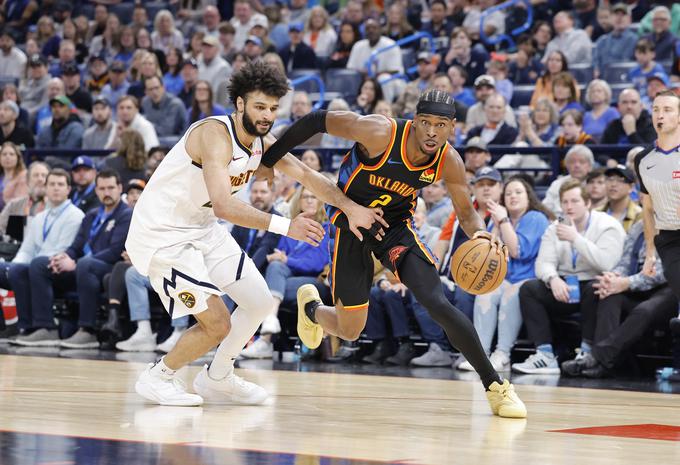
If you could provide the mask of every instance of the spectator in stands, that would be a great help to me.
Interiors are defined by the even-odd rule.
[[[119,46],[115,55],[113,56],[112,61],[119,61],[127,65],[131,63],[136,47],[134,30],[129,26],[122,26],[119,32]]]
[[[349,22],[359,28],[363,25],[365,19],[367,19],[365,16],[362,2],[358,0],[349,0],[347,3],[345,8],[341,15],[343,21]]]
[[[479,136],[483,141],[489,145],[510,145],[515,142],[518,136],[518,132],[516,128],[507,124],[504,120],[508,107],[506,100],[500,93],[494,93],[485,99],[484,106],[485,118],[486,122],[482,125],[471,128],[468,132],[468,137],[474,137]]]
[[[442,55],[438,71],[447,72],[448,68],[453,65],[460,65],[467,73],[467,77],[466,86],[472,86],[480,76],[485,75],[485,65],[489,57],[485,50],[472,47],[472,41],[468,32],[463,27],[457,27],[452,32],[448,51]]]
[[[560,134],[555,143],[556,146],[562,148],[578,144],[581,145],[590,145],[595,143],[595,140],[588,134],[583,131],[583,116],[581,112],[577,110],[572,109],[566,111],[560,115],[559,121],[560,129]]]
[[[451,80],[447,74],[443,73],[436,73],[432,79],[432,89],[441,91],[452,95],[453,89]],[[464,121],[466,121],[468,109],[466,105],[458,101],[454,101],[455,113],[457,121],[459,121],[456,126],[455,133],[455,137],[462,137],[462,131],[465,127]]]
[[[210,116],[219,116],[227,114],[225,108],[213,103],[213,95],[211,85],[206,81],[198,81],[195,86],[195,90],[194,99],[187,113],[187,117],[186,126],[190,125],[197,121]]]
[[[59,338],[53,315],[53,283],[60,287],[72,288],[74,280],[72,274],[67,279],[52,273],[53,268],[49,267],[53,256],[64,252],[73,241],[81,225],[84,214],[67,199],[70,189],[70,178],[67,172],[58,168],[51,171],[47,177],[46,196],[47,208],[36,216],[29,224],[21,247],[9,268],[9,281],[15,293],[18,318],[18,325],[21,330],[36,330],[29,335],[21,335],[13,342],[19,345],[34,346],[53,346],[59,344]]]
[[[262,39],[254,35],[250,35],[246,40],[245,46],[243,52],[250,61],[254,61],[260,59],[264,50],[264,45]]]
[[[34,147],[35,142],[32,131],[22,125],[18,124],[19,108],[16,103],[10,100],[6,100],[0,103],[0,144],[7,142],[11,142],[17,145],[23,150]]]
[[[130,73],[134,80],[130,85],[128,90],[128,94],[134,96],[140,101],[145,95],[145,80],[154,77],[162,78],[162,73],[157,56],[153,53],[143,50],[138,50],[135,54],[132,67]],[[136,69],[137,73],[133,73]]]
[[[12,83],[7,83],[2,88],[2,95],[0,101],[12,101],[18,106],[19,110],[18,122],[28,128],[29,122],[29,118],[28,113],[21,105],[22,103],[18,91],[17,87]]]
[[[382,31],[383,35],[395,41],[397,41],[413,34],[414,32],[413,26],[409,23],[404,5],[397,3],[392,3],[387,10],[386,21]],[[416,46],[413,43],[402,45],[402,48],[412,48]],[[446,36],[446,42],[448,42],[449,31]]]
[[[69,99],[75,108],[87,113],[91,113],[92,109],[92,94],[81,87],[81,74],[79,69],[75,62],[66,64],[62,68],[62,81],[64,82],[65,94]]]
[[[574,14],[577,26],[585,31],[592,40],[594,30],[597,23],[597,0],[581,0],[574,3]]]
[[[221,56],[228,62],[232,63],[234,56],[238,51],[234,45],[235,30],[231,23],[225,21],[225,22],[220,23],[218,30],[218,38],[221,49]],[[251,31],[255,35],[259,35],[259,30],[262,29],[265,37],[268,37],[266,21],[261,21],[256,22]]]
[[[194,98],[195,85],[198,80],[198,63],[195,59],[191,58],[183,62],[180,73],[183,81],[183,85],[180,91],[177,95],[187,108],[191,106]]]
[[[41,16],[37,23],[37,41],[41,54],[49,59],[55,58],[59,55],[61,55],[61,46],[60,48],[61,39],[57,33],[53,19],[48,16]],[[75,48],[74,48],[71,60],[75,59]],[[56,74],[50,73],[54,76]]]
[[[500,204],[489,202],[489,209],[494,225],[493,233],[499,236],[508,249],[509,259],[508,272],[500,287],[490,293],[477,296],[474,303],[474,324],[485,352],[490,355],[490,360],[496,371],[503,371],[510,368],[510,353],[522,325],[522,318],[519,299],[519,289],[523,283],[536,277],[534,269],[543,235],[553,217],[552,213],[541,204],[531,186],[523,178],[515,177],[506,182]],[[473,371],[472,365],[466,361],[458,366],[458,370]],[[492,354],[491,348],[493,337],[497,330],[498,336],[496,347]]]
[[[198,61],[198,78],[210,82],[214,93],[216,94],[219,84],[223,81],[228,80],[231,75],[232,71],[231,65],[222,58],[219,54],[219,43],[218,39],[212,36],[204,36],[202,44],[202,54]]]
[[[452,96],[455,102],[459,102],[468,107],[470,107],[475,104],[476,100],[474,95],[470,88],[464,87],[468,77],[467,72],[464,68],[459,65],[453,65],[448,68],[447,74],[450,79],[452,87]]]
[[[127,79],[126,72],[126,66],[124,62],[120,61],[114,61],[109,68],[109,82],[102,89],[100,96],[108,100],[114,109],[117,106],[119,99],[127,94],[130,84]]]
[[[152,175],[160,163],[165,157],[170,150],[170,147],[160,146],[152,147],[148,152],[148,156],[145,165],[145,174],[144,179],[150,179]]]
[[[249,0],[236,0],[234,3],[234,15],[230,21],[235,30],[234,45],[237,50],[241,50],[245,44],[245,41],[254,23],[254,18],[259,17],[267,19],[264,15],[254,12],[253,11]]]
[[[147,158],[144,141],[140,133],[133,129],[124,129],[120,134],[120,144],[116,153],[110,156],[105,159],[102,168],[104,170],[115,171],[119,176],[123,183],[127,184],[132,179],[144,178],[144,169]]]
[[[108,9],[106,5],[102,4],[95,5],[93,19],[91,22],[87,36],[88,43],[96,36],[102,34],[106,26],[106,22],[108,15]]]
[[[9,28],[3,28],[0,32],[0,76],[9,78],[13,77],[18,80],[23,78],[25,75],[27,60],[25,53],[15,46],[15,42]]]
[[[142,29],[148,29],[151,25],[148,15],[147,10],[143,4],[137,2],[133,10],[131,27],[136,31]]]
[[[545,97],[538,100],[533,109],[529,113],[521,111],[518,118],[519,128],[518,142],[524,142],[529,146],[535,147],[550,146],[554,144],[558,131],[558,121],[559,115],[557,109],[552,101]]]
[[[452,202],[448,195],[446,188],[443,181],[440,180],[423,188],[421,193],[427,208],[426,219],[426,223],[431,226],[437,228],[441,228],[446,222],[453,208]]]
[[[338,39],[334,50],[330,57],[328,64],[328,68],[345,68],[349,59],[353,47],[361,38],[358,26],[348,22],[344,22],[340,25]]]
[[[611,121],[604,131],[601,142],[603,144],[647,144],[652,142],[656,139],[656,135],[650,114],[643,107],[639,93],[634,89],[629,88],[621,92],[618,99],[618,109],[621,117]]]
[[[621,259],[612,271],[604,271],[596,277],[594,287],[600,300],[582,308],[586,319],[594,322],[595,326],[593,344],[590,351],[581,353],[575,359],[562,363],[562,372],[570,376],[581,376],[589,378],[600,378],[611,376],[624,351],[640,339],[650,327],[666,325],[669,319],[677,315],[677,301],[671,289],[667,286],[660,260],[655,266],[652,277],[641,272],[645,257],[645,245],[642,220],[630,228],[625,240]]]
[[[47,103],[47,87],[50,77],[47,72],[46,60],[38,54],[31,56],[28,62],[28,78],[24,84],[20,86],[19,93],[23,107],[28,111],[30,119],[34,118],[39,108]]]
[[[144,116],[139,113],[139,103],[135,97],[128,95],[119,99],[117,106],[117,128],[119,137],[125,129],[133,129],[140,134],[144,142],[144,146],[146,150],[159,145],[158,137],[154,126]],[[119,147],[118,143],[114,142]]]
[[[337,40],[337,35],[329,21],[329,16],[327,10],[323,7],[318,5],[311,8],[305,27],[303,38],[303,42],[312,48],[316,56],[324,59],[330,56],[334,51]]]
[[[103,56],[92,56],[88,61],[88,73],[89,75],[85,83],[85,86],[88,91],[95,96],[99,94],[103,88],[109,81],[108,64]]]
[[[552,28],[547,21],[540,20],[535,23],[532,28],[532,36],[536,43],[536,51],[539,58],[545,58],[548,45],[553,37],[553,33]],[[566,64],[566,58],[565,61]]]
[[[672,60],[672,55],[678,39],[670,30],[671,24],[671,14],[669,9],[665,6],[657,6],[651,11],[652,19],[652,26],[653,32],[643,37],[651,42],[654,46],[656,59],[662,62],[666,62]]]
[[[289,23],[289,36],[290,42],[288,47],[280,48],[278,52],[282,59],[285,67],[288,73],[296,69],[312,69],[317,67],[317,57],[313,50],[310,46],[303,42],[303,31],[304,27],[302,23]]]
[[[395,116],[392,110],[392,106],[385,100],[378,100],[375,105],[373,112],[373,114],[377,114],[382,115],[388,118],[394,118]]]
[[[656,96],[661,92],[667,90],[669,85],[671,84],[668,78],[665,74],[654,74],[646,77],[646,97],[641,98],[644,107],[648,112],[652,113],[652,104]]]
[[[422,31],[430,33],[434,39],[434,46],[437,53],[444,54],[449,47],[449,43],[451,35],[455,26],[453,22],[449,21],[447,17],[447,3],[443,0],[433,0],[430,4],[430,21],[423,25]]]
[[[32,21],[36,12],[40,9],[38,2],[32,0],[21,2],[3,2],[2,6],[0,10],[0,15],[4,21],[5,27],[17,34],[17,36],[22,37],[26,34],[27,28]]]
[[[590,82],[586,90],[585,100],[590,109],[584,115],[583,122],[583,130],[590,135],[598,142],[601,138],[605,129],[610,122],[620,117],[619,111],[611,106],[611,101],[612,93],[609,85],[605,80],[597,79]]]
[[[433,76],[437,68],[437,64],[432,55],[428,52],[420,52],[417,57],[417,69],[418,77],[414,80],[408,83],[393,105],[393,112],[400,117],[408,118],[412,118],[415,113],[417,103],[420,96],[424,91],[430,87]]]
[[[48,82],[47,86],[46,97],[47,97],[45,105],[39,108],[35,116],[35,133],[39,134],[41,130],[50,125],[52,121],[52,116],[51,107],[49,101],[54,98],[60,95],[64,95],[65,91],[63,81],[59,78],[51,78]]]
[[[591,36],[591,40],[595,43],[599,38],[613,30],[612,18],[612,14],[609,6],[605,6],[602,4],[597,10],[597,21],[594,28]]]
[[[630,198],[636,181],[634,172],[621,164],[616,167],[606,169],[605,173],[606,179],[606,191],[607,201],[605,205],[597,210],[606,213],[619,221],[622,225],[625,231],[628,232],[634,223],[642,219],[642,207]]]
[[[523,34],[518,38],[517,43],[518,50],[513,61],[512,59],[508,66],[508,78],[514,85],[526,85],[535,84],[543,71],[543,66],[536,52],[536,40],[527,34]]]
[[[324,167],[323,161],[320,154],[317,151],[310,149],[304,151],[300,158],[303,163],[311,169],[318,172],[324,172],[323,166]]]
[[[265,278],[274,298],[275,306],[272,313],[262,323],[260,331],[261,337],[240,353],[245,357],[250,358],[268,358],[272,356],[273,348],[271,341],[271,334],[278,334],[281,330],[280,323],[276,315],[282,302],[295,302],[295,294],[300,285],[316,283],[320,274],[327,268],[329,260],[328,249],[328,244],[330,233],[323,202],[318,199],[312,192],[300,186],[291,201],[290,216],[294,218],[301,213],[308,215],[315,220],[323,224],[327,232],[318,247],[312,246],[306,243],[285,237],[281,238],[277,248],[266,257],[269,263],[266,270]]]
[[[170,50],[176,48],[183,48],[184,44],[184,38],[182,32],[176,28],[172,13],[168,9],[163,9],[157,12],[154,21],[154,29],[151,35],[152,48],[163,51],[167,55]]]
[[[586,175],[585,183],[586,191],[590,197],[592,210],[602,210],[600,209],[607,204],[607,186],[605,174],[605,168],[595,168]]]
[[[553,349],[552,321],[560,316],[581,312],[582,350],[588,352],[594,340],[595,322],[585,318],[586,314],[583,310],[597,301],[592,285],[597,275],[612,268],[621,257],[625,233],[619,222],[602,212],[591,212],[589,198],[580,180],[570,180],[562,185],[559,192],[561,205],[565,213],[565,218],[549,226],[542,238],[535,269],[536,279],[527,280],[522,286],[519,293],[522,316],[530,339],[536,346],[537,351],[523,362],[512,364],[513,371],[530,374],[559,374],[560,370]]]
[[[304,91],[295,91],[293,95],[290,118],[288,121],[280,121],[276,123],[273,129],[273,134],[278,137],[293,123],[304,116],[308,114],[312,111],[312,104],[308,94]],[[319,147],[321,140],[321,134],[316,134],[306,141],[303,146]]]
[[[72,188],[69,197],[72,203],[82,211],[86,213],[92,209],[100,206],[100,201],[95,190],[95,180],[97,173],[93,160],[87,156],[78,156],[73,161],[71,166]]]
[[[89,49],[89,55],[92,56],[102,55],[108,59],[113,58],[117,53],[119,46],[119,31],[121,24],[119,17],[113,13],[109,13],[106,20],[106,25],[102,33],[92,38]]]
[[[487,73],[495,79],[496,86],[496,91],[502,95],[506,100],[507,102],[511,102],[514,89],[513,83],[507,78],[508,74],[508,68],[505,62],[497,59],[494,59],[487,63]]]
[[[553,90],[552,81],[559,73],[568,72],[568,66],[565,55],[560,51],[557,50],[550,53],[545,61],[546,68],[542,76],[538,79],[531,99],[530,106],[534,107],[537,101],[541,98],[548,98],[553,101]]]
[[[384,99],[384,96],[382,87],[376,78],[365,76],[358,90],[357,95],[356,102],[352,107],[352,111],[365,115],[373,114],[377,102]]]
[[[182,49],[178,48],[171,48],[166,55],[166,68],[167,70],[163,77],[163,84],[167,92],[174,96],[177,96],[183,87],[184,83],[180,73],[184,59]]]
[[[495,93],[495,79],[488,75],[481,75],[474,82],[475,96],[478,102],[468,109],[467,115],[465,120],[467,128],[472,128],[485,125],[487,121],[485,109],[485,103],[488,98]],[[516,122],[514,113],[510,107],[506,104],[504,112],[504,121],[508,126],[516,127]]]
[[[639,65],[629,71],[626,79],[633,84],[640,94],[643,99],[647,96],[647,78],[654,76],[664,80],[664,84],[669,85],[669,80],[663,66],[655,61],[655,53],[654,44],[648,39],[643,38],[637,41],[634,52],[636,61]]]
[[[12,142],[4,142],[0,148],[0,168],[2,168],[2,172],[0,176],[0,187],[2,190],[2,197],[0,200],[0,210],[10,201],[14,199],[26,196],[28,192],[26,169],[20,148]]]
[[[566,58],[566,63],[572,65],[584,63],[590,64],[592,60],[592,43],[588,35],[584,30],[574,28],[574,20],[571,13],[567,11],[561,11],[554,16],[553,23],[556,35],[547,45],[543,60],[545,64],[553,51],[558,50],[562,52]]]
[[[481,40],[480,34],[481,22],[481,15],[482,11],[489,9],[495,5],[495,0],[479,0],[470,5],[462,25],[468,32],[473,40]],[[484,33],[489,38],[503,34],[505,31],[505,26],[506,16],[504,11],[500,10],[496,10],[486,16],[484,23]]]
[[[369,18],[365,23],[366,39],[360,40],[354,44],[347,64],[347,68],[357,70],[367,75],[368,71],[366,64],[373,51],[392,45],[394,41],[386,37],[382,36],[379,24],[376,20]],[[374,70],[379,77],[383,74],[395,74],[404,72],[403,64],[399,47],[393,47],[387,51],[376,56],[373,62]]]
[[[597,77],[601,76],[605,69],[612,63],[632,60],[634,57],[635,45],[638,39],[637,34],[629,28],[630,24],[630,14],[626,5],[622,3],[617,3],[611,7],[613,18],[613,30],[599,38],[595,47],[593,59],[594,76]]]
[[[76,60],[76,53],[75,44],[70,40],[62,40],[59,46],[58,59],[52,63],[49,68],[49,74],[54,77],[61,77],[63,68],[67,64],[77,64]]]
[[[545,207],[556,215],[562,214],[561,202],[559,196],[560,189],[563,184],[573,179],[583,182],[586,178],[587,174],[592,170],[594,163],[594,156],[592,151],[585,145],[574,145],[568,151],[564,160],[568,175],[559,177],[553,181],[547,191],[543,201]]]
[[[200,30],[206,34],[214,37],[218,37],[219,31],[218,31],[221,19],[220,11],[218,9],[214,4],[203,5],[203,12],[201,18],[202,25],[200,26]],[[254,16],[258,18],[261,16]]]
[[[50,166],[41,161],[35,161],[29,165],[27,172],[28,195],[22,197],[18,197],[9,201],[4,207],[0,213],[0,234],[6,234],[9,221],[11,216],[19,216],[27,218],[26,224],[30,223],[36,215],[45,209],[45,189],[47,176],[50,170]],[[28,237],[25,233],[26,229],[24,229],[24,238]],[[0,318],[0,327],[1,323],[2,318]]]
[[[187,119],[186,109],[180,99],[166,92],[162,79],[156,76],[151,77],[144,80],[146,95],[142,101],[141,107],[145,116],[154,126],[158,136],[179,136],[184,131]]]
[[[52,123],[39,131],[35,145],[39,148],[80,149],[82,142],[82,138],[84,131],[83,125],[79,117],[71,111],[72,101],[64,95],[60,95],[50,99],[49,103],[52,115]]]
[[[261,42],[262,53],[276,53],[277,47],[270,39],[268,35],[268,21],[264,20],[256,20],[250,32],[252,33],[249,35],[259,38]],[[233,34],[230,42],[227,43],[228,47],[227,50],[231,49],[232,51],[229,56],[230,57],[225,56],[225,48],[224,43],[220,38],[220,43],[222,46],[222,56],[228,61],[233,60],[233,56],[237,51],[233,49]],[[229,25],[229,27],[233,27],[228,23],[224,23]]]
[[[89,48],[87,45],[87,32],[89,27],[87,18],[81,15],[81,19],[76,24],[76,20],[68,19],[65,20],[62,25],[62,33],[63,39],[72,40],[76,47],[76,61],[80,64],[85,63],[89,53]]]
[[[488,166],[491,160],[491,155],[487,148],[487,144],[479,137],[469,137],[465,146],[464,156],[465,168],[475,173],[481,168],[485,166]]]
[[[201,31],[194,31],[191,36],[185,55],[185,59],[193,59],[198,61],[200,59],[202,52],[202,45],[203,39],[206,35]]]
[[[157,65],[160,70],[163,65],[164,67],[165,59],[165,54],[160,50],[154,50],[152,46],[150,35],[147,29],[139,29],[136,34],[136,39],[137,51],[142,51],[152,53],[156,58]],[[134,53],[133,55],[133,63],[134,61]]]
[[[560,114],[562,114],[568,110],[575,110],[582,113],[585,110],[579,102],[578,84],[572,75],[567,72],[562,72],[552,77],[552,92],[553,100]]]

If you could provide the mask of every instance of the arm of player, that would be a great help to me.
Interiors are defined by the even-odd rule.
[[[273,215],[261,211],[239,200],[232,196],[230,178],[228,167],[231,160],[233,148],[225,126],[217,121],[207,121],[190,132],[186,144],[186,148],[189,155],[194,161],[201,164],[204,178],[214,213],[218,217],[238,225],[259,230],[270,230]],[[286,235],[292,238],[304,241],[313,245],[319,245],[324,235],[324,229],[316,222],[303,216],[298,216],[292,220],[288,226]]]
[[[651,197],[649,194],[640,193],[641,201],[643,209],[643,226],[646,249],[646,256],[643,266],[642,273],[648,276],[654,276],[655,272],[656,250],[654,242],[654,238],[657,233],[654,214],[654,209]]]

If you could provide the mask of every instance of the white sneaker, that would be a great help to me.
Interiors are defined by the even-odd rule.
[[[277,334],[281,332],[281,327],[280,322],[276,315],[270,314],[262,322],[260,330],[260,334]]]
[[[557,359],[554,355],[538,350],[537,349],[536,353],[530,356],[522,363],[516,363],[512,365],[512,371],[528,374],[560,374],[560,370]]]
[[[151,369],[155,364],[150,364],[139,377],[135,385],[135,391],[144,398],[150,401],[161,405],[174,406],[197,406],[202,405],[203,400],[199,395],[188,393],[185,385],[179,378],[163,379],[151,373]]]
[[[116,348],[121,351],[140,352],[148,351],[153,353],[156,349],[156,334],[147,334],[136,331],[129,339],[122,341],[116,343]]]
[[[451,366],[452,362],[450,354],[442,349],[437,343],[430,343],[427,352],[420,356],[412,359],[410,362],[411,365],[425,367]]]
[[[497,372],[502,371],[506,371],[510,369],[510,359],[507,353],[499,350],[495,350],[491,355],[489,359],[493,367]]]
[[[177,342],[181,337],[185,330],[181,329],[175,329],[171,335],[162,343],[157,345],[156,346],[155,350],[160,352],[167,353],[173,349]]]
[[[193,384],[194,390],[208,402],[253,405],[261,404],[267,399],[268,395],[264,389],[256,384],[247,381],[238,376],[233,372],[220,380],[215,380],[210,377],[208,373],[208,365],[204,365],[203,369],[199,373],[194,380]]]
[[[474,368],[469,361],[465,360],[456,367],[459,370],[463,371],[467,371],[472,372],[476,370]]]
[[[273,354],[273,343],[267,341],[260,337],[250,345],[242,350],[240,354],[243,358],[258,359],[272,358]]]

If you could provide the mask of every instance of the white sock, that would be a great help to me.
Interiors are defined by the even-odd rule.
[[[137,331],[135,331],[141,335],[150,335],[152,334],[151,330],[150,321],[148,320],[141,320],[137,321]]]
[[[165,365],[163,356],[151,369],[151,374],[166,380],[170,379],[176,374],[176,370],[171,369]]]

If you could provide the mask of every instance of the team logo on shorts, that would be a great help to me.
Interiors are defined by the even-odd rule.
[[[391,263],[394,270],[398,269],[397,268],[397,263],[401,257],[403,253],[403,252],[407,250],[407,247],[403,246],[399,245],[401,246],[396,246],[390,249],[388,253],[389,260]]]
[[[188,292],[184,291],[179,294],[178,297],[187,308],[193,308],[196,302],[194,295]]]

